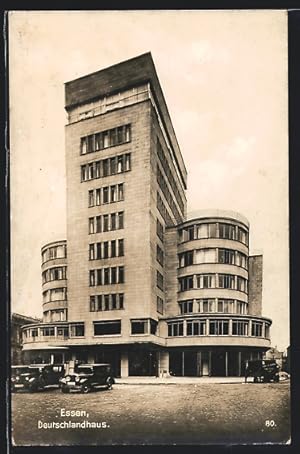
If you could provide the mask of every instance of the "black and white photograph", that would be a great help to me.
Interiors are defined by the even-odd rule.
[[[290,385],[291,376],[290,345],[289,236],[288,17],[287,10],[187,10],[27,11],[8,12],[11,270],[11,365],[10,388],[12,446],[46,446],[291,444]]]

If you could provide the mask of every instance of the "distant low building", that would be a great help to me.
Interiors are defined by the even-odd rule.
[[[11,322],[11,364],[22,364],[22,329],[21,331],[22,326],[34,323],[38,323],[41,322],[41,319],[27,316],[20,314],[16,313],[12,313]]]
[[[280,367],[282,370],[283,366],[284,352],[280,352],[277,348],[276,346],[271,348],[266,352],[265,358],[268,359],[274,359]]]

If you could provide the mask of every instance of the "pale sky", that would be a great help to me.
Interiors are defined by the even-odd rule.
[[[71,80],[149,51],[151,51],[188,173],[188,210],[207,208],[227,209],[241,212],[250,221],[250,252],[264,252],[263,301],[263,315],[274,319],[271,333],[273,345],[284,350],[289,344],[288,158],[287,13],[283,11],[157,11],[35,12],[29,11],[9,13],[9,43],[11,148],[11,212],[12,312],[42,317],[41,259],[40,247],[51,240],[66,238],[66,197],[64,131],[66,120],[64,108],[64,82]]]

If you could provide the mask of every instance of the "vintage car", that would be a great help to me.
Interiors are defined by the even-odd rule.
[[[49,386],[59,385],[59,381],[60,377],[64,374],[64,366],[61,364],[32,364],[30,365],[22,365],[12,366],[11,379],[11,387],[12,391],[16,391],[20,389],[26,389],[33,392],[34,391],[42,390]]]
[[[275,360],[255,360],[251,361],[248,361],[246,366],[245,373],[245,381],[246,383],[249,376],[253,377],[253,381],[256,383],[261,382],[279,382],[280,377],[279,374],[279,367]]]
[[[75,365],[74,370],[66,371],[65,376],[60,379],[60,383],[61,389],[63,393],[67,393],[71,390],[77,390],[86,393],[90,392],[93,389],[100,387],[104,387],[107,389],[111,389],[115,381],[113,377],[110,364],[85,364]]]

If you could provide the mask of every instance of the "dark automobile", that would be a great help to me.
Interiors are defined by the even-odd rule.
[[[61,364],[33,364],[28,366],[22,365],[12,366],[11,381],[11,387],[12,391],[16,391],[19,389],[26,389],[33,392],[34,391],[42,390],[49,386],[59,385],[59,381],[60,377],[64,374],[64,366]]]
[[[255,360],[253,361],[248,361],[245,372],[245,382],[247,382],[247,378],[250,376],[254,377],[254,383],[261,382],[279,382],[279,367],[275,360]]]
[[[79,364],[81,365],[76,365],[73,372],[66,372],[65,376],[60,379],[60,384],[62,392],[67,393],[71,390],[77,390],[86,393],[90,392],[93,389],[100,387],[104,387],[107,389],[111,389],[115,381],[113,377],[110,364]]]

